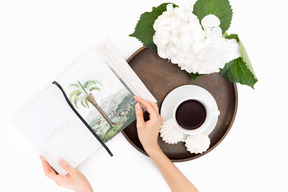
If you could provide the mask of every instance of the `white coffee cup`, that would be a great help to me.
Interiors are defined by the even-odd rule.
[[[215,102],[214,98],[213,97],[209,92],[204,89],[202,90],[205,95],[204,97],[194,96],[189,97],[182,100],[176,104],[173,113],[173,119],[176,125],[176,128],[183,133],[187,135],[193,135],[201,133],[208,129],[211,129],[211,126],[215,126],[215,117],[217,122],[218,117],[220,113],[217,107],[211,105],[211,103]],[[206,113],[206,115],[205,119],[203,122],[199,127],[191,129],[183,128],[178,122],[176,118],[176,113],[179,106],[183,103],[190,100],[198,101],[205,109]],[[191,120],[193,117],[194,116],[191,116]]]

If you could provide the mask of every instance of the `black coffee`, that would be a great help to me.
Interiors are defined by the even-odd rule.
[[[206,110],[205,108],[199,101],[195,100],[188,100],[186,101],[185,101],[179,105],[176,111],[176,119],[179,125],[185,129],[191,130],[199,128],[204,122],[206,118]]]

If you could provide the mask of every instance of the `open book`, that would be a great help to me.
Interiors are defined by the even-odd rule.
[[[134,107],[136,103],[133,96],[136,95],[145,99],[156,102],[156,100],[123,58],[116,50],[109,40],[105,40],[99,46],[88,53],[66,71],[54,82],[14,116],[12,120],[16,127],[23,134],[58,173],[63,174],[67,174],[57,162],[61,157],[75,168],[103,145],[110,154],[111,153],[105,143],[135,120],[136,119]]]

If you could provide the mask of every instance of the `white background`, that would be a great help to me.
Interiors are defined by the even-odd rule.
[[[116,1],[60,0],[41,1],[37,0],[0,0],[0,66],[1,98],[0,145],[1,149],[0,164],[0,191],[70,191],[65,189],[57,187],[54,182],[44,176],[38,154],[10,123],[11,116],[26,103],[46,87],[71,64],[107,37],[113,42],[122,55],[126,59],[142,45],[137,40],[127,36],[133,31],[140,14],[166,1],[154,0],[137,1],[129,0]],[[239,97],[239,104],[236,119],[231,130],[222,143],[211,152],[197,160],[175,164],[195,185],[202,192],[214,191],[218,192],[257,191],[288,191],[287,181],[288,163],[287,146],[287,116],[288,112],[287,93],[287,50],[288,38],[287,21],[288,15],[285,2],[280,0],[268,1],[230,0],[234,13],[232,24],[228,33],[238,33],[247,50],[259,80],[254,90],[246,86],[238,85]],[[137,151],[119,134],[108,144],[115,156],[111,159],[102,148],[78,168],[85,174],[96,191],[169,191],[169,189],[151,160]]]

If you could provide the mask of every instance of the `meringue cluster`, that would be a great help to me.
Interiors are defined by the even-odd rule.
[[[160,135],[164,141],[165,142],[169,144],[175,144],[179,142],[183,137],[184,136],[182,132],[175,128],[174,120],[171,118],[168,119],[163,121],[160,130]]]
[[[214,15],[208,15],[203,18],[200,26],[200,23],[196,15],[193,14],[191,9],[184,7],[173,7],[171,3],[167,5],[167,10],[155,20],[153,27],[156,32],[153,37],[153,41],[157,47],[158,55],[163,58],[171,60],[171,62],[178,65],[182,70],[186,70],[188,73],[211,74],[209,73],[219,72],[219,69],[224,67],[227,62],[240,57],[239,49],[239,45],[235,39],[230,40],[223,37],[221,28],[219,26],[221,21]]]
[[[210,145],[210,141],[209,136],[201,133],[196,135],[188,135],[186,139],[185,137],[186,135],[179,131],[175,126],[176,126],[173,119],[171,118],[167,118],[169,119],[164,120],[161,126],[160,131],[160,135],[164,142],[170,144],[175,144],[183,140],[184,139],[185,144],[186,148],[190,153],[194,153],[196,154],[205,152],[209,147]]]

